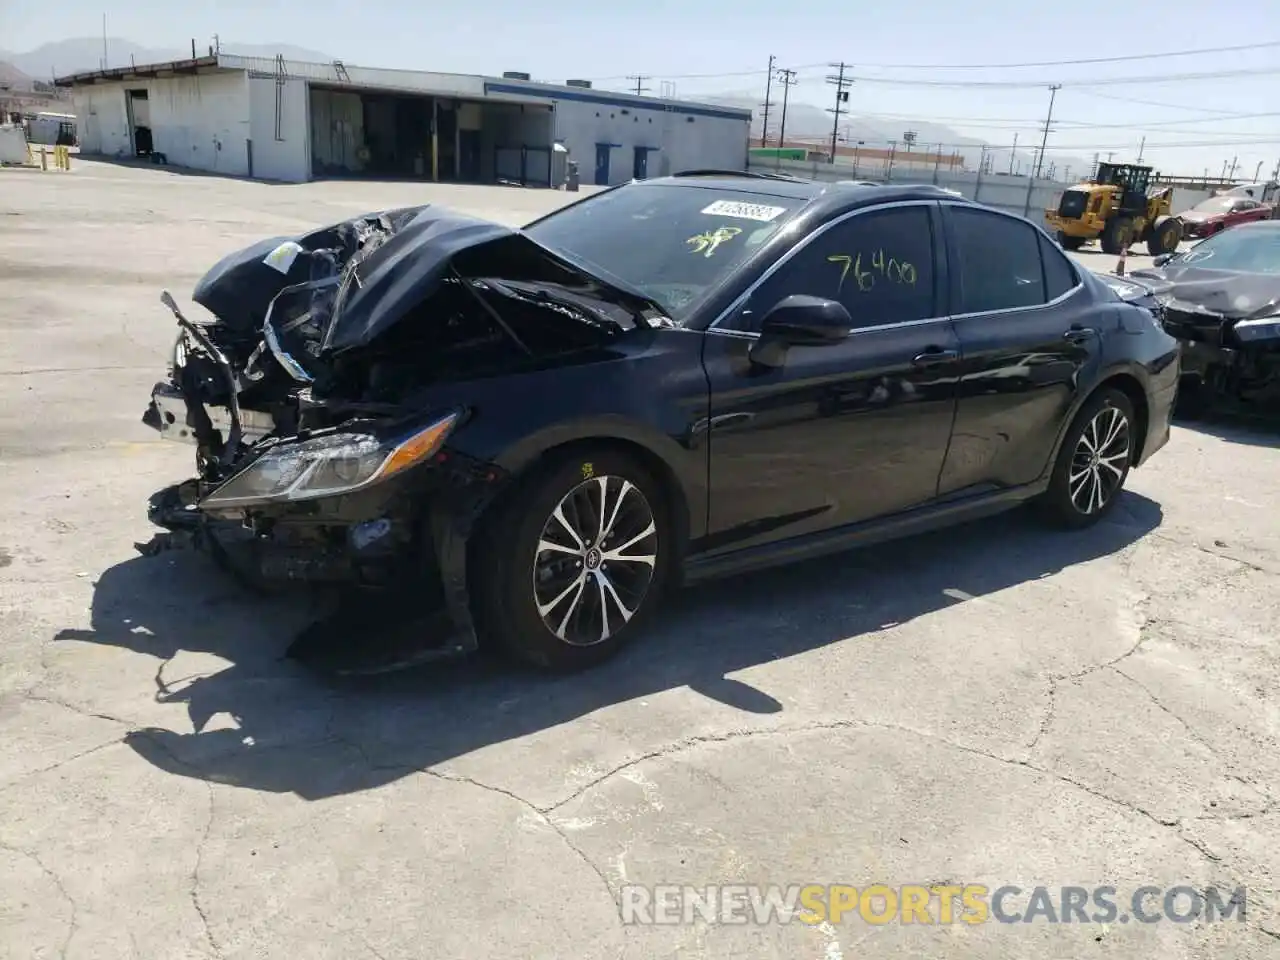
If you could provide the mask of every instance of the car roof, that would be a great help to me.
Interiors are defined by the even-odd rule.
[[[681,173],[666,177],[637,181],[635,185],[667,185],[696,186],[703,189],[805,200],[808,206],[821,209],[825,213],[836,213],[862,206],[900,200],[935,200],[944,199],[955,202],[971,202],[953,192],[931,184],[883,184],[866,181],[823,181],[778,175],[707,170]]]

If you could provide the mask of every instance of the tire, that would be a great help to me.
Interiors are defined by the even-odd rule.
[[[1150,235],[1147,241],[1148,251],[1151,256],[1159,256],[1176,252],[1178,246],[1182,238],[1181,224],[1177,219],[1169,216],[1158,217],[1152,226]]]
[[[1124,217],[1117,217],[1107,222],[1101,235],[1100,240],[1102,251],[1107,254],[1118,255],[1133,242],[1133,225],[1131,219]]]
[[[1057,456],[1048,488],[1039,503],[1043,516],[1056,526],[1072,529],[1081,529],[1097,523],[1115,506],[1132,465],[1136,422],[1132,403],[1126,394],[1116,388],[1104,387],[1092,396],[1079,411],[1065,435]],[[1091,437],[1098,437],[1103,444],[1101,460],[1095,460],[1088,449]],[[1117,433],[1107,442],[1113,428],[1117,427],[1117,418],[1121,419]],[[1097,493],[1102,495],[1101,505],[1097,504]]]
[[[1067,236],[1059,230],[1058,237],[1059,244],[1064,250],[1071,251],[1077,251],[1081,249],[1085,242],[1085,238]]]
[[[677,555],[670,500],[661,484],[635,458],[616,450],[597,448],[555,460],[526,479],[482,525],[477,561],[472,567],[476,622],[483,641],[539,668],[568,673],[596,665],[616,655],[644,626],[665,593]],[[592,542],[599,529],[599,498],[602,481],[607,491],[606,515],[613,517],[613,535],[604,539],[606,545],[622,539],[623,556],[652,558],[652,563],[614,559]],[[539,543],[555,544],[556,549],[539,551]],[[575,535],[584,546],[574,546]]]

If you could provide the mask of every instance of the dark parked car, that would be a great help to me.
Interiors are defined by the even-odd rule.
[[[1156,259],[1154,267],[1132,271],[1130,278],[1147,285],[1160,304],[1164,328],[1181,342],[1182,351],[1182,380],[1178,407],[1180,414],[1196,415],[1213,405],[1270,414],[1280,413],[1280,221],[1270,220],[1240,226],[1202,241],[1184,253]]]
[[[1149,310],[1072,263],[1038,227],[933,187],[835,184],[709,172],[643,181],[600,192],[517,231],[431,207],[375,213],[295,239],[276,238],[227,257],[198,286],[193,297],[218,317],[207,326],[189,322],[165,294],[182,327],[171,380],[157,385],[144,420],[167,436],[196,442],[198,476],[153,497],[152,519],[212,547],[220,557],[252,556],[255,575],[411,588],[420,607],[439,601],[453,627],[438,649],[458,653],[489,639],[542,666],[579,667],[601,660],[633,635],[675,583],[760,567],[964,521],[1032,500],[1064,526],[1087,527],[1112,509],[1127,474],[1166,443],[1178,375],[1178,349]],[[383,608],[375,597],[361,611],[365,627]]]

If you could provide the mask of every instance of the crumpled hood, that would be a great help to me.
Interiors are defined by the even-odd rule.
[[[1180,214],[1176,215],[1179,220],[1191,223],[1202,223],[1214,219],[1224,217],[1225,213],[1213,213],[1205,211],[1188,210]]]
[[[1280,311],[1280,275],[1255,274],[1203,269],[1192,265],[1169,264],[1163,267],[1135,270],[1130,275],[1151,285],[1154,292],[1169,309],[1217,315],[1230,320],[1244,320],[1271,316]]]
[[[470,276],[485,276],[509,280],[530,279],[585,285],[596,298],[626,307],[641,325],[641,313],[661,309],[656,303],[638,294],[625,291],[565,259],[562,255],[538,243],[520,230],[439,207],[427,207],[348,272],[339,293],[323,344],[323,354],[335,354],[369,344],[411,313],[453,269],[455,257],[465,252],[480,255],[485,246],[493,256],[489,270],[469,271]]]
[[[342,281],[325,326],[323,353],[335,354],[370,343],[411,313],[452,270],[455,256],[490,246],[493,261],[476,261],[488,269],[475,274],[510,280],[532,279],[573,284],[598,299],[624,307],[638,318],[644,311],[661,311],[659,305],[639,294],[623,290],[537,243],[520,230],[430,204],[379,211],[339,222],[299,236],[270,238],[225,256],[198,282],[192,298],[231,326],[247,332],[261,329],[270,303],[285,288],[340,275]]]

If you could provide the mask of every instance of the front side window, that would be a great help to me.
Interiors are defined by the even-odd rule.
[[[859,213],[819,234],[799,250],[755,290],[733,327],[756,332],[765,313],[784,298],[799,294],[837,300],[847,308],[856,327],[870,327],[926,319],[936,316],[932,225],[927,207],[905,206]]]
[[[1048,299],[1042,274],[1038,232],[1026,221],[981,210],[953,206],[950,210],[952,240],[958,275],[959,299],[955,314],[968,314],[1031,307],[1046,303]]]

